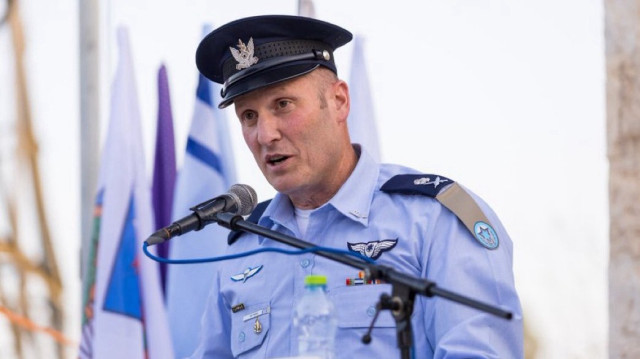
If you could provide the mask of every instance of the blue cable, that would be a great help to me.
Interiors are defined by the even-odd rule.
[[[276,248],[264,248],[240,253],[236,254],[217,257],[190,259],[169,259],[156,256],[152,254],[148,251],[148,244],[144,241],[143,250],[147,256],[155,261],[170,264],[192,264],[230,260],[248,256],[264,252],[274,252],[289,255],[298,255],[313,252],[321,251],[352,256],[371,264],[376,262],[372,259],[361,255],[361,254],[333,248],[317,246],[305,249],[295,250],[288,250]],[[411,358],[415,359],[415,353],[412,345],[411,352]]]
[[[276,248],[264,248],[236,254],[217,257],[189,259],[169,259],[156,256],[152,254],[148,251],[148,243],[144,242],[143,246],[143,250],[146,256],[158,262],[170,264],[192,264],[222,261],[240,258],[264,252],[274,252],[289,255],[298,255],[313,252],[321,251],[352,256],[371,264],[376,262],[370,258],[361,255],[361,254],[338,249],[318,246],[305,249],[295,250],[288,250]]]

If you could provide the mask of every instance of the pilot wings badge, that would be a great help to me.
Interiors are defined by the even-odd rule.
[[[349,250],[353,252],[357,252],[365,256],[375,260],[381,256],[383,252],[391,250],[397,243],[398,239],[387,239],[385,240],[373,241],[366,243],[353,243],[347,242]]]
[[[249,67],[257,63],[259,59],[254,56],[254,47],[253,40],[251,37],[246,45],[243,43],[241,39],[238,39],[238,49],[232,48],[234,47],[229,47],[232,55],[237,62],[236,67],[237,70],[241,70]]]
[[[241,273],[231,276],[231,279],[236,282],[245,282],[250,278],[259,272],[263,267],[263,265],[262,265],[252,268],[250,267],[246,269]]]

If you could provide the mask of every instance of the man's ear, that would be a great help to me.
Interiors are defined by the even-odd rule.
[[[348,86],[346,82],[342,80],[338,80],[334,85],[334,106],[340,120],[346,122],[349,113],[350,107],[350,99],[349,90]]]

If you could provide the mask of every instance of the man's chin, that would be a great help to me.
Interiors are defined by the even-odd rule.
[[[294,187],[291,182],[281,177],[267,177],[267,180],[272,187],[278,192],[286,195],[291,192]]]

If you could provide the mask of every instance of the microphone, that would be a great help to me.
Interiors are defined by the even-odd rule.
[[[252,187],[242,184],[233,184],[226,194],[216,197],[190,208],[194,213],[187,216],[174,222],[168,226],[160,229],[147,238],[145,242],[148,245],[155,245],[194,230],[196,231],[201,230],[205,226],[215,221],[215,214],[222,212],[227,212],[242,216],[250,214],[256,206],[258,201],[256,192]]]

